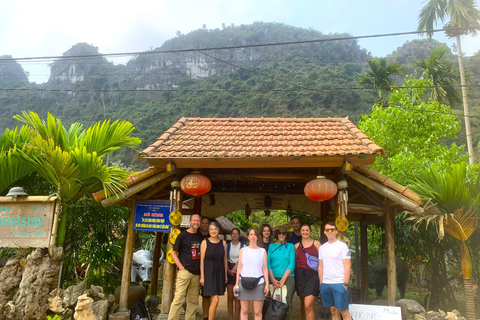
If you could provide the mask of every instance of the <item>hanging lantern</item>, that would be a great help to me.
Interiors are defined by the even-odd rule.
[[[196,196],[200,196],[205,194],[209,192],[211,188],[211,184],[210,180],[206,177],[202,175],[197,172],[192,172],[192,174],[186,176],[181,180],[180,184],[182,191],[189,195]]]
[[[247,203],[245,207],[245,217],[247,221],[248,221],[251,214],[251,210],[252,211],[248,203]]]
[[[312,180],[308,182],[305,186],[304,191],[305,195],[310,199],[316,201],[323,201],[328,200],[335,196],[337,192],[337,185],[331,180],[327,179],[323,176],[318,176],[317,179]]]

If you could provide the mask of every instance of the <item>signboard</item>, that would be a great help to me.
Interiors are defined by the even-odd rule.
[[[0,247],[48,247],[50,244],[55,213],[55,208],[57,204],[57,197],[52,197],[48,199],[44,196],[29,196],[25,197],[0,197]]]
[[[133,228],[134,230],[141,231],[166,232],[170,232],[171,224],[169,220],[170,208],[170,201],[137,201],[135,207],[134,223]]]
[[[401,309],[400,307],[387,306],[369,305],[354,304],[350,304],[349,308],[352,319],[359,320],[402,320]]]

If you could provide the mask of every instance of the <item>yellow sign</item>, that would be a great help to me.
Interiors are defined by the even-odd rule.
[[[173,248],[172,248],[168,250],[167,255],[167,260],[170,264],[174,264],[174,259],[173,261],[172,254]]]
[[[181,223],[183,219],[183,218],[182,214],[178,211],[172,211],[169,216],[169,219],[172,225],[177,226],[179,226]]]
[[[169,236],[169,241],[173,244],[175,244],[175,242],[178,236],[181,232],[180,229],[176,228],[172,228],[172,229]]]
[[[336,221],[335,219],[335,224],[338,230],[342,232],[346,231],[348,228],[348,219],[346,218],[342,219],[341,216],[337,216]]]

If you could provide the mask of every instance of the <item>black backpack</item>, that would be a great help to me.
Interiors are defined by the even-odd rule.
[[[152,320],[150,313],[147,308],[146,304],[143,299],[138,299],[133,305],[130,311],[130,320]]]

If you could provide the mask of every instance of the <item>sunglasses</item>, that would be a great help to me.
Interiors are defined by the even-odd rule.
[[[286,232],[277,232],[277,235],[286,235]]]
[[[332,229],[328,228],[330,229],[325,229],[325,232],[332,232],[336,231],[336,229]]]

